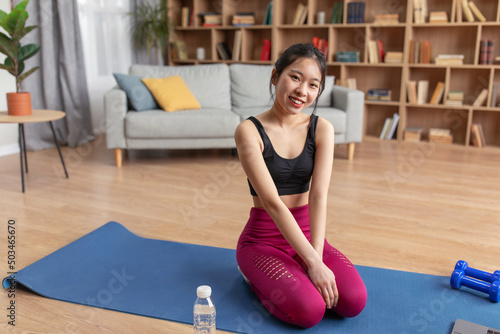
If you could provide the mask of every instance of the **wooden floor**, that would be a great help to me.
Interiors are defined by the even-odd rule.
[[[56,149],[28,153],[29,173],[26,178],[26,194],[21,193],[18,154],[0,157],[0,273],[7,273],[7,223],[10,218],[16,220],[16,271],[21,269],[112,220],[119,222],[140,236],[152,238],[229,248],[235,248],[238,237],[246,221],[251,201],[245,177],[237,159],[227,150],[178,151],[172,152],[130,152],[121,169],[115,168],[113,152],[106,149],[103,138],[77,149],[63,148],[70,178],[64,179]],[[357,146],[354,161],[346,160],[346,145],[337,145],[328,206],[327,238],[356,264],[449,276],[457,260],[467,260],[471,266],[491,272],[500,268],[500,149],[467,147],[452,145],[415,144],[368,140]],[[1,294],[0,309],[1,329],[10,332],[33,331],[39,333],[158,333],[192,333],[191,326],[50,300],[18,288],[16,292],[16,327],[8,326],[6,315],[9,300],[6,293]]]

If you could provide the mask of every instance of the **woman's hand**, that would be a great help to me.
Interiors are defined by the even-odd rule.
[[[308,268],[308,275],[310,279],[314,285],[318,290],[323,297],[327,308],[330,309],[337,306],[339,295],[336,283],[335,276],[331,270],[322,262],[318,262],[318,263]]]

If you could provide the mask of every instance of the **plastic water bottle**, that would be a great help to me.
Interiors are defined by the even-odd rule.
[[[211,287],[206,285],[202,285],[197,288],[197,297],[196,301],[194,305],[194,334],[216,334],[216,323],[215,325],[216,313],[215,306],[211,297]]]

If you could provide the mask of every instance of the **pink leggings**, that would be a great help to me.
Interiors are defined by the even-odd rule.
[[[303,267],[303,262],[281,233],[265,209],[253,207],[250,212],[250,217],[239,239],[236,251],[237,262],[242,272],[250,282],[251,287],[267,310],[276,317],[284,321],[307,329],[319,323],[327,310],[322,296],[312,283]],[[339,293],[339,303],[332,311],[343,317],[353,317],[359,314],[365,307],[367,298],[366,288],[359,274],[353,265],[343,254],[333,247],[325,240],[323,256],[323,261],[334,273]],[[305,236],[310,240],[309,217],[309,205],[290,209]]]

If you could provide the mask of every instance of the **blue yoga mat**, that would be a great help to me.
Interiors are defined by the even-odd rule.
[[[238,272],[234,250],[143,238],[132,233],[118,223],[110,222],[105,225],[19,271],[14,277],[10,276],[3,280],[4,289],[11,285],[12,279],[42,296],[59,300],[151,317],[192,324],[192,311],[197,286],[207,284],[211,286],[217,311],[217,329],[241,333],[419,333],[449,334],[457,318],[500,329],[500,304],[490,302],[486,295],[467,289],[451,290],[448,277],[419,274],[361,266],[356,266],[364,280],[368,290],[368,302],[364,311],[356,318],[343,319],[330,313],[315,327],[305,330],[284,323],[276,319],[265,310]]]

